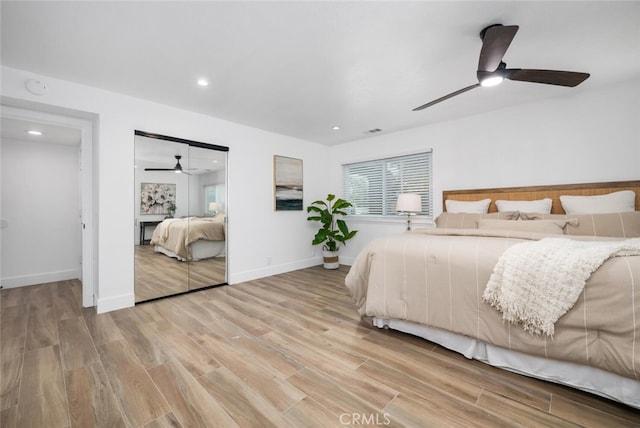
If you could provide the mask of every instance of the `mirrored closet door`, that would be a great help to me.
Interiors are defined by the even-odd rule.
[[[226,225],[227,192],[226,187],[228,148],[220,146],[139,131],[135,131],[135,172],[134,195],[135,216],[134,237],[135,259],[135,299],[137,303],[227,283],[227,247],[228,237]]]

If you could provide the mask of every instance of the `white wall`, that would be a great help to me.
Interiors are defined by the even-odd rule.
[[[557,184],[564,184],[640,179],[640,79],[598,89],[578,88],[570,95],[474,116],[366,139],[331,147],[329,174],[334,189],[342,189],[342,164],[362,159],[362,155],[381,157],[433,148],[433,172],[434,216],[442,212],[442,190]],[[360,232],[341,253],[341,261],[349,263],[365,244],[376,237],[404,231],[402,224],[363,223],[351,218],[349,225]],[[448,102],[465,102],[462,96]]]
[[[97,138],[98,210],[98,311],[102,312],[133,305],[134,247],[131,230],[134,224],[134,129],[221,145],[229,147],[228,182],[229,282],[235,283],[297,268],[318,264],[319,256],[312,257],[310,243],[314,230],[306,221],[306,212],[273,212],[272,156],[276,154],[299,158],[304,162],[305,205],[325,193],[327,147],[321,145],[245,126],[103,90],[2,66],[1,87],[5,103],[30,102],[43,108],[52,106],[92,113],[98,116]],[[32,78],[42,79],[50,89],[46,96],[33,95],[25,90],[25,81]]]
[[[6,288],[80,278],[80,227],[79,146],[6,139],[1,141],[1,195],[2,217],[7,223],[2,230],[1,249],[1,273],[2,285]]]

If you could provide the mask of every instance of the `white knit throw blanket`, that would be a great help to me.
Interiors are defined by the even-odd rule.
[[[543,333],[550,337],[554,335],[554,323],[574,305],[592,273],[610,257],[640,255],[640,238],[629,239],[621,241],[580,241],[563,238],[545,238],[538,241],[519,243],[508,248],[498,261],[484,291],[483,300],[503,313],[503,320],[513,323],[521,323],[525,331],[537,335]]]

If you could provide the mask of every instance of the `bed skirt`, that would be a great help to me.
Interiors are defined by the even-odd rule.
[[[568,386],[623,403],[632,407],[640,409],[640,382],[597,368],[534,356],[496,346],[462,335],[436,328],[401,320],[380,318],[374,317],[372,321],[373,325],[380,328],[387,328],[418,336],[461,354],[470,359],[475,359],[493,366],[524,375]]]
[[[190,247],[192,256],[190,260],[181,257],[172,251],[158,245],[154,246],[155,251],[177,259],[181,261],[196,261],[214,257],[225,257],[225,241],[219,241],[199,240],[189,245]]]

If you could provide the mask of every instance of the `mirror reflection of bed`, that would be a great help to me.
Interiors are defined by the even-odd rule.
[[[226,213],[226,148],[170,137],[136,131],[135,140],[135,172],[136,224],[134,230],[135,256],[135,299],[137,303],[217,285],[226,284],[227,248]]]

